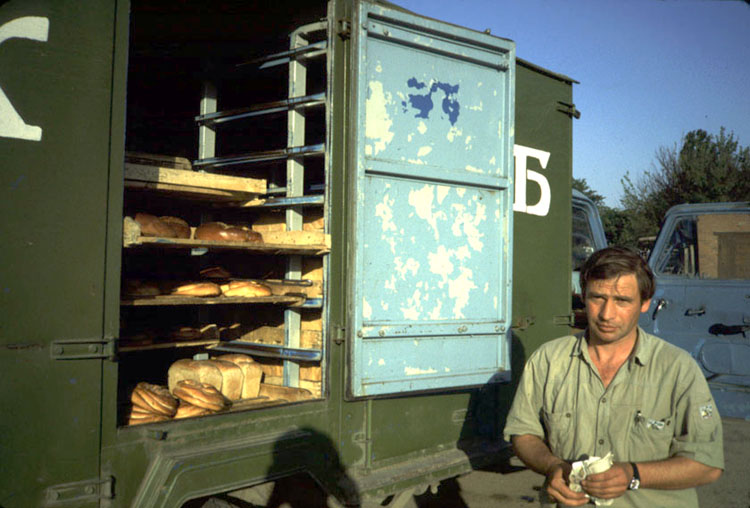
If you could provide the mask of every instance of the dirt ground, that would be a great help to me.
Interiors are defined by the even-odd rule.
[[[443,482],[435,495],[429,493],[415,497],[413,502],[407,505],[411,508],[529,508],[537,505],[537,494],[543,483],[542,476],[524,468],[518,459],[513,458],[509,467],[494,471],[476,471],[454,480]],[[717,482],[698,489],[701,508],[750,508],[750,421],[734,419],[723,419],[725,462],[725,472]]]

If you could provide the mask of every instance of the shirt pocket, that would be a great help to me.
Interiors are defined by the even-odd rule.
[[[548,444],[551,451],[558,457],[567,457],[572,452],[566,448],[570,447],[574,430],[572,427],[573,415],[573,411],[565,411],[553,412],[542,410],[542,416]]]
[[[666,415],[655,412],[643,413],[637,410],[632,420],[632,430],[630,438],[630,456],[632,461],[641,461],[665,459],[669,457],[674,431],[674,415]]]

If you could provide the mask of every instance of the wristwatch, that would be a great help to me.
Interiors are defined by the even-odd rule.
[[[628,490],[637,490],[640,486],[640,477],[638,469],[635,463],[631,462],[630,464],[633,469],[633,476],[630,481],[628,488]]]

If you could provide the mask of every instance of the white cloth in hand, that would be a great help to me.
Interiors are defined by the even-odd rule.
[[[569,488],[575,492],[582,492],[581,481],[589,475],[601,473],[610,469],[613,464],[613,457],[610,451],[602,458],[594,456],[582,461],[573,462],[571,472],[569,476]],[[615,499],[602,499],[586,495],[598,506],[608,506],[612,504]]]

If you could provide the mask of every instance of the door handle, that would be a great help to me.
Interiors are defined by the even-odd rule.
[[[668,302],[664,299],[660,299],[657,304],[657,305],[652,314],[652,320],[655,320],[656,318],[657,313],[668,305]]]
[[[716,335],[728,335],[741,334],[745,335],[746,332],[750,330],[750,325],[728,325],[717,323],[709,327],[709,333]]]
[[[687,316],[698,316],[703,315],[707,312],[705,306],[702,306],[696,309],[688,309],[685,314]]]

